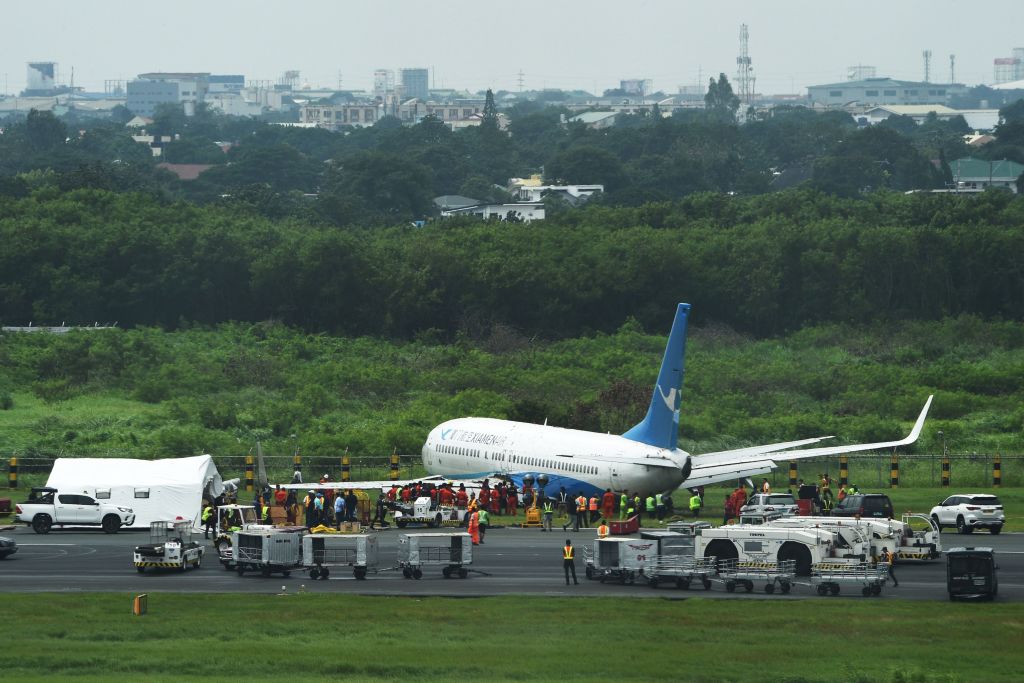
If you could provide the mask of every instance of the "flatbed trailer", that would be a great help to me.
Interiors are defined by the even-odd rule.
[[[728,592],[734,592],[737,587],[743,587],[748,593],[753,591],[755,584],[763,585],[766,593],[773,594],[777,586],[783,594],[788,594],[794,584],[796,573],[796,560],[785,560],[776,562],[762,561],[725,560],[718,563],[719,576]]]
[[[830,595],[835,596],[839,594],[842,586],[855,587],[860,587],[862,595],[866,597],[879,595],[888,575],[889,563],[881,562],[874,564],[869,562],[851,563],[831,563],[827,562],[813,565],[810,581],[812,586],[816,587],[818,595]]]
[[[674,582],[676,588],[687,590],[695,583],[702,585],[705,590],[710,589],[712,582],[711,578],[716,574],[716,557],[700,558],[684,555],[660,555],[655,558],[654,566],[647,570],[648,584],[652,589],[667,583]]]

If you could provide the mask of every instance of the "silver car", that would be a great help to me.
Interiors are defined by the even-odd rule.
[[[17,544],[14,539],[7,537],[0,536],[0,560],[5,559],[9,556],[17,552]]]

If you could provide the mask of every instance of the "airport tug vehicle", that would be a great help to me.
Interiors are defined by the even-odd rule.
[[[168,568],[183,571],[189,567],[200,568],[204,550],[202,545],[192,540],[193,530],[191,521],[177,520],[173,521],[155,521],[150,523],[150,543],[136,546],[134,550],[134,566],[139,573],[143,573],[148,568]]]

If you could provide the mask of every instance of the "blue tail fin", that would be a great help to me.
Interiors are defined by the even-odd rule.
[[[678,441],[679,411],[684,374],[687,325],[690,304],[680,303],[677,308],[676,314],[668,340],[660,371],[647,414],[644,420],[623,434],[624,438],[661,448],[676,449]]]

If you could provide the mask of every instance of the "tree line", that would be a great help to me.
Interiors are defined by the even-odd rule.
[[[1015,320],[1024,320],[1024,199],[1003,192],[972,196],[876,193],[865,199],[841,199],[808,188],[747,198],[705,193],[634,208],[593,205],[529,225],[453,220],[406,227],[344,229],[292,219],[268,219],[257,211],[168,200],[149,194],[45,186],[20,199],[0,196],[0,308],[4,324],[116,321],[122,326],[155,325],[167,328],[238,321],[276,320],[308,330],[395,338],[485,336],[499,323],[528,334],[556,338],[614,329],[632,315],[648,330],[662,330],[676,302],[690,301],[697,321],[717,321],[749,334],[772,335],[819,323],[906,319],[934,320],[964,314]]]

